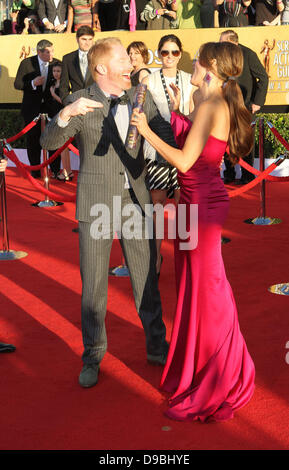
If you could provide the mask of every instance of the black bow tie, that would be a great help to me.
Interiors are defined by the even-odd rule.
[[[125,94],[121,96],[116,98],[110,98],[109,101],[110,105],[110,109],[119,104],[122,105],[127,105],[129,102],[129,98],[127,94]]]

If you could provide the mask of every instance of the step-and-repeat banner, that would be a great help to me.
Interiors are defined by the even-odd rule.
[[[284,105],[289,104],[289,26],[277,26],[275,27],[256,27],[234,28],[239,37],[239,42],[255,51],[270,77],[266,105]],[[16,35],[0,36],[0,103],[19,103],[22,99],[22,92],[14,90],[14,81],[19,64],[23,58],[36,54],[36,45],[39,40],[46,38],[53,43],[55,52],[54,57],[60,60],[65,54],[77,49],[77,43],[74,34],[50,34],[48,35]],[[179,67],[190,73],[192,69],[192,60],[197,57],[200,45],[209,41],[218,41],[221,33],[225,29],[200,29],[149,31],[138,31],[134,32],[122,31],[116,31],[100,33],[96,33],[95,39],[111,36],[118,36],[126,48],[134,40],[145,42],[149,50],[149,67],[152,69],[161,67],[157,52],[157,47],[159,40],[163,35],[172,33],[178,36],[182,42],[184,51]]]

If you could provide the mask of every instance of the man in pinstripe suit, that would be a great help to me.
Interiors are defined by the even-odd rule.
[[[76,135],[80,154],[80,166],[78,178],[76,217],[79,222],[80,269],[82,280],[82,328],[84,348],[82,359],[84,364],[79,377],[79,384],[84,387],[90,387],[96,384],[98,380],[99,365],[107,349],[105,322],[109,261],[114,228],[111,218],[102,225],[102,237],[97,237],[93,231],[95,217],[98,213],[95,204],[103,204],[113,212],[115,197],[121,198],[121,206],[117,212],[123,214],[122,210],[126,204],[138,205],[143,226],[145,205],[152,204],[146,180],[146,169],[143,155],[142,140],[139,136],[135,150],[128,150],[124,144],[131,113],[134,91],[131,87],[130,74],[132,68],[126,50],[118,39],[114,38],[99,39],[90,49],[88,58],[91,74],[96,82],[86,89],[78,91],[69,96],[69,104],[47,125],[40,142],[45,149],[60,147],[70,137]],[[162,312],[156,272],[156,259],[155,240],[143,237],[139,239],[121,237],[120,242],[130,274],[136,306],[145,332],[147,356],[148,362],[165,365],[168,347],[165,339],[166,331],[162,318]],[[144,108],[151,127],[169,143],[174,145],[174,140],[170,125],[161,118],[151,96],[148,92]],[[125,95],[124,104],[117,103],[113,99]],[[119,222],[124,223],[122,215]]]

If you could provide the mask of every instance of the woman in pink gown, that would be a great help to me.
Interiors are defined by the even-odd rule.
[[[225,272],[221,251],[221,231],[228,212],[229,198],[220,176],[220,165],[225,151],[228,146],[232,162],[248,154],[253,144],[250,113],[245,108],[240,88],[235,79],[242,72],[243,58],[240,48],[230,43],[207,43],[202,46],[194,74],[202,75],[201,95],[202,99],[195,112],[193,125],[187,118],[173,114],[172,123],[179,149],[175,149],[164,142],[149,129],[144,113],[135,112],[131,122],[137,126],[139,131],[171,165],[177,167],[181,193],[179,204],[186,205],[186,227],[192,246],[183,250],[183,240],[177,236],[175,243],[175,262],[177,293],[177,304],[167,362],[161,380],[161,388],[172,394],[166,416],[178,420],[224,421],[233,417],[234,411],[245,405],[250,399],[254,390],[255,369],[239,327],[236,307],[232,291]],[[191,204],[198,204],[198,223],[191,223],[189,215]],[[198,237],[197,246],[193,247],[196,233]]]

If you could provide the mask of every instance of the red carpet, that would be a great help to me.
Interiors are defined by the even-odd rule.
[[[243,196],[232,199],[230,214],[223,234],[232,241],[222,247],[227,273],[237,301],[241,328],[256,366],[256,391],[250,403],[236,414],[234,420],[221,424],[182,423],[171,421],[163,416],[167,397],[158,390],[161,368],[147,365],[143,331],[135,310],[129,278],[110,278],[107,321],[108,351],[103,361],[98,386],[85,390],[78,385],[82,348],[80,313],[80,298],[81,286],[78,265],[78,235],[71,231],[76,226],[73,202],[49,209],[32,208],[31,203],[44,198],[12,168],[7,170],[7,194],[10,249],[25,251],[29,256],[17,261],[0,261],[1,308],[0,341],[14,344],[17,349],[14,353],[0,355],[1,372],[0,399],[1,432],[0,450],[83,449],[143,449],[289,449],[289,365],[285,362],[286,344],[289,339],[289,297],[268,293],[269,285],[289,281],[288,205],[289,183],[267,183],[267,215],[281,218],[282,224],[267,227],[248,225],[243,220],[259,215],[259,189],[254,189]],[[175,292],[172,241],[164,241],[162,251],[164,258],[160,280],[164,314],[169,339],[174,312]],[[70,195],[75,192],[75,182],[65,184],[54,182],[49,186]],[[115,240],[110,265],[115,266],[121,263],[119,245]]]

